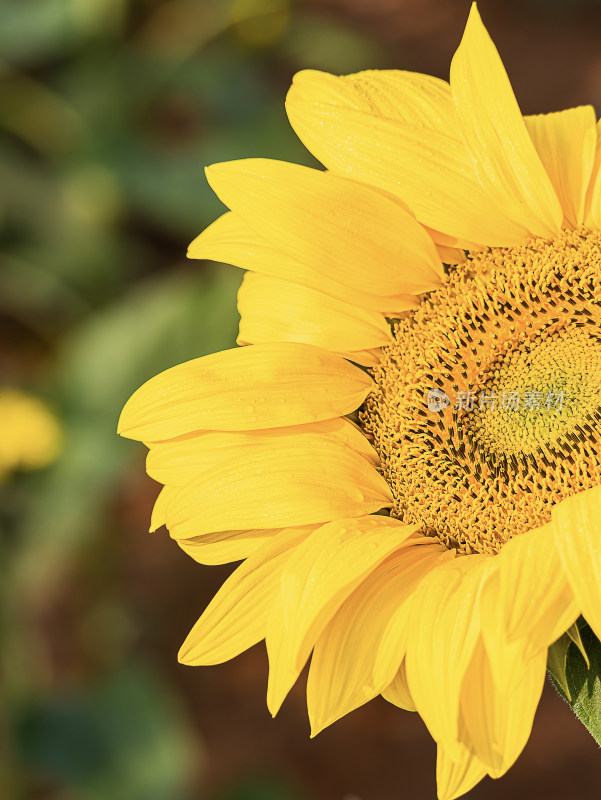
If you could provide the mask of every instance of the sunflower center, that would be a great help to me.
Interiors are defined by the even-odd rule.
[[[497,552],[507,539],[549,521],[552,504],[601,482],[601,234],[586,230],[564,231],[554,240],[534,239],[519,248],[494,248],[470,253],[466,263],[452,270],[441,290],[431,293],[410,316],[393,324],[395,341],[384,350],[381,364],[372,371],[377,385],[359,414],[364,428],[373,439],[395,499],[392,515],[404,521],[421,524],[426,532],[461,552]]]
[[[548,450],[551,445],[584,433],[584,427],[594,414],[601,398],[601,344],[595,332],[584,330],[571,322],[565,328],[554,333],[543,329],[532,338],[519,343],[489,370],[481,389],[479,402],[466,420],[466,426],[472,440],[489,453],[492,460],[514,455],[531,454]]]

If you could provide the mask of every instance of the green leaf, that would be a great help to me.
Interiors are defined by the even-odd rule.
[[[550,648],[548,666],[554,684],[560,694],[569,704],[577,716],[599,745],[601,745],[601,643],[586,623],[579,627],[580,642],[590,662],[590,668],[587,667],[587,663],[578,645],[566,634]]]

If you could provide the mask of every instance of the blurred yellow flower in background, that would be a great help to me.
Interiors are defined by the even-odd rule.
[[[118,426],[121,434],[148,444],[148,474],[165,485],[154,508],[151,530],[165,524],[178,544],[201,564],[244,561],[221,588],[181,648],[180,660],[190,665],[224,662],[265,638],[270,663],[268,707],[275,714],[312,654],[306,697],[313,734],[377,695],[421,715],[438,745],[438,788],[440,800],[451,800],[472,788],[485,774],[498,778],[514,763],[528,738],[544,681],[549,647],[583,614],[597,635],[601,636],[601,477],[598,385],[601,377],[601,157],[594,110],[589,106],[523,119],[501,60],[474,7],[451,67],[450,83],[415,73],[382,70],[342,78],[309,70],[297,75],[286,104],[291,124],[327,172],[259,158],[209,167],[209,183],[229,210],[191,244],[189,256],[225,261],[248,270],[239,295],[241,347],[181,364],[151,379],[129,399]]]
[[[53,462],[59,454],[62,442],[62,430],[59,420],[41,400],[14,388],[0,389],[0,479],[3,479],[12,472],[18,470],[33,471],[47,466]]]

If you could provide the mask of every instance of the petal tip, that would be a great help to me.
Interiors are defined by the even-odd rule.
[[[125,405],[120,415],[117,423],[117,427],[116,431],[118,435],[124,438],[136,438],[131,435],[132,426],[128,419],[127,419],[129,411],[128,412],[129,399]]]
[[[476,24],[480,23],[484,27],[479,11],[477,2],[473,1],[471,4],[467,22],[466,25],[467,30],[467,26]]]

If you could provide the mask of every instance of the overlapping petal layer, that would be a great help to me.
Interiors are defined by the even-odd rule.
[[[255,230],[238,215],[231,211],[220,217],[193,241],[188,250],[188,256],[192,258],[218,260],[254,272],[286,280],[318,291],[359,308],[398,313],[418,305],[416,298],[410,295],[401,293],[394,296],[378,296],[370,290],[371,286],[360,285],[357,289],[348,279],[344,261],[338,257],[331,261],[320,258],[315,262],[303,260],[302,247],[300,252],[292,254],[278,247],[265,235]]]
[[[459,711],[464,677],[481,630],[479,614],[479,593],[489,574],[494,559],[484,556],[467,556],[438,567],[421,583],[412,602],[411,613],[407,626],[407,648],[406,665],[408,686],[417,710],[437,742],[441,743],[452,758],[459,758]],[[428,636],[421,635],[424,629],[428,631]]]
[[[374,111],[360,109],[348,103],[346,93],[342,91],[332,98],[331,77],[312,72],[297,73],[287,99],[287,111],[292,126],[305,145],[330,170],[376,187],[396,197],[410,208],[420,222],[435,230],[466,243],[505,245],[521,242],[528,234],[527,228],[519,221],[514,221],[498,208],[494,193],[482,186],[475,173],[472,159],[465,144],[451,128],[443,131],[436,122],[421,125],[382,115],[376,102]],[[405,97],[399,93],[399,105],[405,105]],[[411,99],[406,104],[410,109]]]
[[[316,641],[328,623],[339,610],[341,605],[361,581],[401,546],[416,531],[416,526],[402,525],[397,520],[378,516],[344,519],[341,514],[338,519],[319,528],[299,545],[281,573],[279,602],[274,605],[268,624],[266,640],[270,666],[268,692],[268,705],[272,713],[276,713],[307,660]]]
[[[524,636],[511,638],[507,636],[505,613],[506,609],[498,601],[500,593],[499,569],[494,569],[487,582],[482,588],[479,603],[482,639],[486,651],[493,683],[497,692],[501,695],[511,693],[513,686],[527,674],[528,666],[533,658],[546,653],[548,648],[540,646],[536,637],[531,640]],[[545,620],[547,628],[555,623],[551,619]]]
[[[438,744],[436,772],[438,800],[454,800],[467,792],[475,786],[487,773],[486,767],[463,744],[460,749],[460,754],[457,760],[451,759],[442,746]]]
[[[190,633],[180,649],[179,660],[187,664],[214,664],[229,660],[263,639],[265,635],[267,620],[278,595],[281,569],[294,552],[294,548],[307,537],[306,529],[292,530],[282,531],[246,560],[222,586]]]
[[[403,659],[397,673],[390,684],[383,689],[381,693],[385,700],[405,710],[415,712],[416,708],[409,690],[406,673],[406,663]]]
[[[499,594],[495,595],[493,604],[500,612],[508,638],[514,641],[525,636],[531,653],[547,648],[565,632],[579,615],[580,609],[565,575],[559,554],[554,544],[552,527],[548,525],[514,538],[507,542],[496,561],[499,577]]]
[[[511,682],[507,692],[500,692],[494,682],[490,661],[481,637],[475,646],[471,662],[465,675],[461,698],[461,712],[464,725],[463,742],[469,751],[473,752],[492,777],[500,777],[513,764],[523,748],[531,732],[534,715],[541,695],[546,671],[546,652],[542,651],[528,662],[524,670],[520,670],[518,679]]]
[[[347,108],[400,123],[427,127],[455,138],[460,138],[460,127],[449,86],[447,82],[429,75],[399,70],[367,70],[356,74],[339,77],[315,70],[304,70],[295,76],[294,101],[312,103],[319,97],[320,101],[333,107]]]
[[[370,365],[374,363],[370,353],[364,352],[386,345],[391,339],[391,329],[382,313],[363,309],[304,286],[257,273],[247,272],[243,280],[238,296],[238,307],[241,317],[238,345],[279,341],[298,341],[312,344],[343,355],[358,363]]]
[[[391,655],[392,668],[389,674],[374,675],[374,656],[380,647],[391,616],[411,597],[419,583],[441,559],[452,556],[444,547],[423,537],[417,540],[410,540],[371,573],[346,600],[316,642],[312,658],[307,687],[307,700],[313,735],[337,719],[373,698],[389,686],[400,668],[404,653],[397,649]]]
[[[586,210],[585,204],[587,191],[593,172],[597,143],[596,119],[594,109],[590,106],[583,106],[554,113],[531,116],[523,118],[529,133],[561,203],[566,223],[575,227],[583,224]]]
[[[193,480],[181,487],[166,509],[166,524],[175,539],[185,539],[208,533],[231,530],[285,527],[327,522],[343,517],[361,516],[391,506],[392,498],[388,484],[364,456],[337,442],[324,440],[317,441],[310,440],[278,443],[278,439],[252,449],[252,454],[238,461],[234,467],[228,459],[197,472]]]
[[[147,459],[147,472],[153,479],[170,486],[184,486],[201,474],[213,469],[230,465],[236,460],[251,460],[262,457],[265,451],[282,451],[289,447],[293,450],[303,448],[314,451],[331,443],[340,445],[363,456],[372,464],[377,464],[379,460],[376,452],[358,427],[346,419],[334,419],[310,424],[255,431],[227,432],[223,431],[194,434],[151,444]]]
[[[281,533],[282,527],[273,529],[256,529],[224,531],[199,535],[200,536],[176,540],[183,551],[200,564],[211,565],[223,564],[242,560],[247,558],[251,555],[268,541]]]

